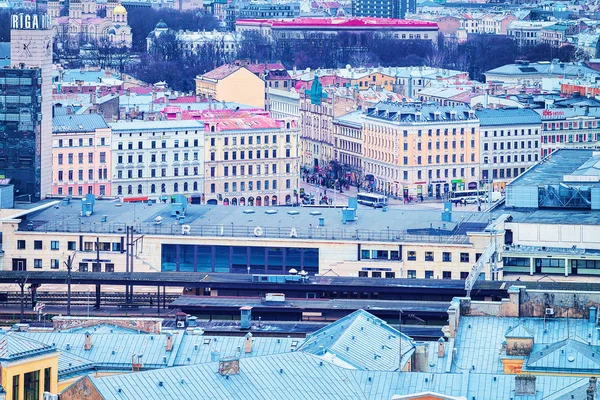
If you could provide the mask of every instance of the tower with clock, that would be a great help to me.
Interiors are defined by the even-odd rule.
[[[53,32],[49,17],[44,14],[28,13],[11,14],[11,30],[10,34],[11,62],[12,69],[39,69],[39,78],[38,83],[40,96],[20,105],[19,112],[19,126],[4,127],[5,130],[9,130],[8,134],[21,139],[20,147],[30,149],[26,157],[20,156],[26,160],[32,159],[31,175],[35,177],[34,193],[22,193],[23,189],[15,195],[31,195],[32,199],[40,199],[51,193],[52,165],[51,152],[52,134],[52,55]],[[38,109],[33,110],[31,104],[36,104]],[[26,145],[26,140],[31,140],[31,145]],[[9,175],[1,171],[0,175]]]

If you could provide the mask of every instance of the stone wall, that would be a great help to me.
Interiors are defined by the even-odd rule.
[[[148,333],[157,334],[161,334],[162,322],[162,318],[128,318],[106,317],[69,317],[59,316],[57,317],[53,317],[53,326],[55,330],[66,330],[76,328],[85,328],[103,324],[113,325],[119,327],[133,330],[137,330]]]
[[[83,399],[90,400],[103,400],[103,398],[98,392],[95,387],[90,381],[87,377],[83,377],[73,384],[64,390],[60,395],[60,400],[79,400]]]

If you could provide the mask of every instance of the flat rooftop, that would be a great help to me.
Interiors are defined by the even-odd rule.
[[[600,211],[596,210],[564,209],[554,208],[544,209],[522,208],[517,208],[502,206],[493,211],[493,217],[497,217],[503,214],[510,214],[513,222],[539,224],[567,224],[590,225],[600,225]]]
[[[146,203],[120,203],[116,201],[96,200],[93,213],[90,217],[81,216],[81,201],[73,200],[68,204],[63,201],[43,210],[32,212],[23,219],[19,226],[21,231],[110,233],[123,234],[127,225],[133,226],[139,234],[153,235],[182,235],[182,224],[188,225],[190,236],[210,236],[287,238],[294,237],[291,229],[295,229],[296,238],[302,239],[325,240],[421,241],[453,243],[468,243],[467,232],[482,231],[489,223],[490,214],[482,212],[453,211],[453,222],[441,222],[441,210],[407,210],[402,207],[383,209],[358,208],[355,221],[348,221],[345,225],[342,220],[342,208],[288,207],[248,207],[197,205],[189,204],[183,221],[171,216],[172,204],[157,203],[150,205]],[[324,226],[318,226],[321,218]]]
[[[588,149],[561,149],[551,154],[517,178],[511,182],[509,186],[539,186],[563,182],[564,175],[582,175],[591,176],[600,174],[600,170],[594,171],[593,165],[587,167],[583,165],[593,161],[595,151]],[[600,182],[578,182],[580,185],[596,187],[600,187]]]

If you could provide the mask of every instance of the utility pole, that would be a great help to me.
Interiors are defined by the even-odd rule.
[[[64,262],[64,263],[67,268],[67,316],[71,316],[71,277],[72,265],[73,259],[71,255],[69,255],[66,262]]]

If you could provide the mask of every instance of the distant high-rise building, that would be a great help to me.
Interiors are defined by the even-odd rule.
[[[51,191],[52,167],[51,161],[52,119],[52,47],[53,33],[48,16],[41,14],[16,14],[11,17],[11,67],[0,68],[0,84],[4,91],[4,96],[0,97],[0,177],[11,181],[15,188],[15,198],[37,200],[45,197]]]
[[[353,0],[352,4],[353,12],[353,16],[364,17],[393,18],[404,19],[407,13],[416,13],[416,0]]]

